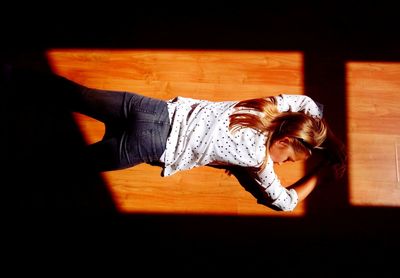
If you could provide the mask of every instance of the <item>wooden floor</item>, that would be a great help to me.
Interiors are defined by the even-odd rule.
[[[47,52],[47,58],[54,72],[87,86],[102,89],[137,92],[142,94],[167,100],[176,96],[182,96],[213,100],[233,100],[281,94],[307,94],[304,90],[304,58],[302,52],[246,51],[135,50],[98,50],[92,49],[80,50],[52,49]],[[400,105],[397,100],[400,89],[400,63],[366,62],[348,62],[345,66],[348,156],[349,160],[348,180],[349,204],[353,206],[400,206],[399,158],[400,152]],[[257,203],[253,196],[243,188],[235,178],[229,176],[222,170],[205,167],[178,173],[170,177],[160,177],[161,169],[155,166],[142,165],[129,169],[104,173],[103,177],[120,212],[141,213],[251,215],[275,215],[291,217],[305,215],[307,211],[305,204],[300,204],[293,213],[277,212]],[[103,125],[90,118],[76,113],[75,118],[88,144],[100,139],[104,131]],[[304,172],[304,166],[301,162],[278,166],[277,171],[283,184],[288,185],[301,177]],[[342,109],[328,106],[326,113],[334,114]]]
[[[398,99],[400,91],[400,63],[368,62],[350,62],[346,65],[348,84],[347,92],[348,126],[350,169],[349,175],[350,203],[357,206],[388,206],[399,207],[400,203],[399,157],[400,151],[400,104]]]

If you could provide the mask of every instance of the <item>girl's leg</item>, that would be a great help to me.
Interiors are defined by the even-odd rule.
[[[143,162],[150,162],[157,161],[165,149],[166,141],[170,127],[167,106],[165,101],[139,95],[135,93],[94,89],[86,87],[69,80],[62,77],[58,77],[60,82],[63,94],[71,110],[77,112],[87,115],[105,123],[106,127],[106,134],[102,140],[89,146],[86,153],[87,160],[100,171],[106,171],[127,168]]]
[[[121,148],[121,137],[114,137],[110,138],[107,138],[93,144],[89,145],[85,151],[85,158],[87,163],[97,171],[108,171],[122,169],[134,166],[143,162],[143,160],[139,159],[134,160],[136,161],[127,161],[127,154],[123,152],[125,148]]]
[[[145,97],[140,102],[132,106],[129,118],[127,121],[126,128],[119,133],[114,133],[113,137],[106,137],[101,141],[89,146],[87,153],[91,163],[100,171],[106,171],[126,168],[131,167],[140,163],[152,163],[158,161],[165,149],[170,127],[167,105],[166,102]]]
[[[139,98],[143,97],[135,93],[96,89],[87,87],[65,78],[61,76],[56,76],[57,84],[56,82],[57,89],[61,93],[66,104],[70,110],[81,113],[96,119],[105,123],[121,123],[128,118],[132,98]]]

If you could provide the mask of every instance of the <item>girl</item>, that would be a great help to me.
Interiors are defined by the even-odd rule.
[[[130,92],[108,91],[88,88],[58,76],[64,87],[66,99],[73,111],[82,113],[103,122],[106,128],[103,139],[89,146],[85,155],[91,164],[99,171],[110,171],[134,166],[140,163],[161,163],[163,169],[162,176],[170,176],[177,172],[204,165],[242,166],[259,186],[267,203],[277,210],[292,211],[300,201],[304,200],[332,167],[336,170],[337,176],[343,175],[345,159],[343,146],[332,134],[323,118],[323,106],[304,95],[283,95],[240,101],[226,101],[216,102],[180,97],[167,101],[147,97]],[[325,154],[323,162],[300,181],[286,188],[281,183],[274,171],[274,164],[305,160],[318,151]]]

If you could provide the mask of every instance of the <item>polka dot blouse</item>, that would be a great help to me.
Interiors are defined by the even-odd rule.
[[[274,171],[273,162],[266,154],[266,135],[262,134],[251,128],[242,128],[234,133],[229,130],[229,116],[235,111],[234,107],[239,101],[229,101],[215,102],[182,97],[178,97],[168,102],[168,108],[171,125],[171,131],[167,141],[166,149],[160,160],[164,163],[163,176],[169,176],[179,171],[191,169],[203,165],[224,164],[248,167],[258,167],[267,159],[266,167],[255,175],[255,180],[264,190],[272,205],[281,210],[290,211],[296,207],[298,199],[297,192],[293,189],[287,190],[281,183]],[[288,111],[298,112],[302,111],[314,117],[322,118],[323,106],[304,95],[283,95],[275,96],[279,112]]]

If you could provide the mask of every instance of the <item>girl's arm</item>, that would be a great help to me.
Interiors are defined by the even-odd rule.
[[[281,210],[287,211],[291,211],[311,193],[319,184],[323,184],[324,182],[328,182],[338,177],[336,169],[332,163],[323,156],[323,153],[318,153],[316,158],[319,163],[307,174],[302,178],[293,184],[285,188],[281,184],[272,167],[267,167],[263,172],[259,174],[256,180],[261,187],[263,187],[264,198],[275,207]]]
[[[288,189],[293,189],[296,191],[298,198],[298,202],[300,202],[304,200],[315,188],[315,187],[321,183],[326,179],[328,175],[330,170],[330,166],[326,163],[321,163],[317,166],[305,176],[295,183],[287,188]]]
[[[290,189],[294,189],[298,196],[298,202],[300,202],[306,198],[315,188],[319,184],[333,180],[342,178],[346,169],[346,157],[344,145],[337,138],[328,128],[328,136],[326,140],[323,144],[323,149],[314,152],[319,162],[316,167],[300,180],[287,188]]]
[[[289,112],[287,111],[296,112],[302,112],[316,118],[323,118],[323,110],[324,106],[305,95],[292,95],[282,94],[274,97],[276,101],[278,110],[280,112]]]

